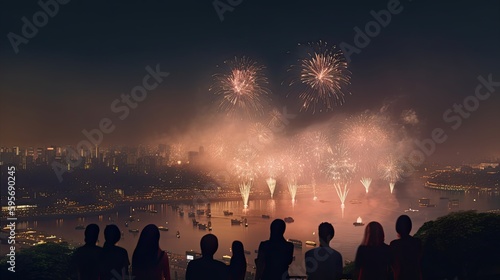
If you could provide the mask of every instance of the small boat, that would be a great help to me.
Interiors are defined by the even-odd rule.
[[[77,230],[84,230],[86,227],[83,225],[78,225],[74,228]]]
[[[199,223],[194,217],[192,220],[193,226],[197,226]]]
[[[364,224],[362,221],[361,217],[358,217],[356,222],[353,223],[354,226],[363,226]]]
[[[350,200],[350,203],[353,204],[361,204],[362,202],[361,201],[356,199],[354,199]]]
[[[198,229],[202,230],[206,230],[207,229],[207,225],[205,224],[198,224]]]
[[[168,227],[159,226],[158,229],[161,231],[168,231]]]
[[[128,227],[129,226],[128,222],[125,222],[125,227]]]
[[[188,217],[195,217],[195,213],[193,212],[189,212],[188,215]]]
[[[264,219],[270,219],[270,216],[268,215],[263,214],[262,217]]]
[[[204,215],[205,214],[205,210],[201,209],[197,209],[199,210],[196,210],[197,215]]]
[[[237,219],[231,219],[231,225],[241,225],[242,223],[242,221]]]
[[[154,210],[149,210],[150,213],[158,213],[158,211],[153,209]]]
[[[210,220],[208,223],[208,230],[211,231],[212,229],[212,224]]]
[[[139,231],[139,229],[129,229],[129,232],[132,233],[138,233]]]
[[[316,242],[314,241],[306,241],[306,243],[305,241],[306,245],[315,247],[316,246]]]
[[[293,223],[294,221],[295,220],[291,217],[285,217],[284,220],[286,223]]]
[[[410,207],[409,208],[404,210],[404,212],[408,212],[406,213],[411,212],[418,212],[419,210],[418,209],[414,209]]]
[[[224,216],[229,216],[233,215],[233,212],[231,212],[227,210],[223,211]]]
[[[209,219],[211,216],[211,212],[206,212],[206,215]]]
[[[248,227],[247,217],[246,219],[245,217],[244,222],[245,227]]]
[[[288,239],[287,241],[293,244],[294,246],[294,247],[298,248],[302,248],[302,241],[294,239]]]
[[[181,232],[177,231],[176,236],[178,238],[180,238],[180,233]]]
[[[184,212],[185,211],[181,210],[180,209],[179,214],[182,218],[184,216]]]

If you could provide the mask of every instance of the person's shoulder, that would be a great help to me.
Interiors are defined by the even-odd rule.
[[[305,255],[306,259],[308,257],[314,257],[315,255],[315,253],[320,247],[316,248],[314,248],[307,251],[306,251]]]

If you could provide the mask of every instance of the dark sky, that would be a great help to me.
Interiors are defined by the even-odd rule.
[[[23,145],[75,145],[82,137],[82,129],[94,129],[103,117],[110,117],[118,128],[106,138],[104,144],[147,141],[161,135],[187,131],[212,111],[214,98],[208,90],[217,65],[232,57],[246,55],[266,66],[275,106],[297,106],[297,100],[287,95],[288,89],[280,84],[286,77],[286,68],[296,61],[297,44],[322,40],[339,46],[342,41],[354,46],[355,26],[362,28],[373,19],[369,11],[387,9],[388,1],[285,1],[243,0],[230,12],[225,12],[221,21],[211,1],[73,1],[59,7],[59,11],[25,44],[20,44],[16,55],[8,37],[9,31],[22,36],[23,16],[33,22],[33,15],[42,9],[35,1],[3,1],[1,10],[0,71],[0,146]],[[303,126],[341,114],[357,113],[368,109],[376,110],[389,103],[393,112],[409,109],[415,110],[420,118],[419,138],[427,138],[433,128],[443,127],[450,139],[439,148],[442,156],[500,155],[500,87],[470,115],[456,131],[450,128],[453,123],[443,121],[443,113],[474,93],[480,75],[500,82],[500,4],[499,0],[457,1],[405,0],[400,3],[402,9],[359,54],[353,54],[349,66],[352,73],[350,92],[345,104],[332,112],[316,114],[302,112],[291,126]],[[157,66],[171,75],[121,122],[110,109],[111,102],[141,83],[147,65]]]

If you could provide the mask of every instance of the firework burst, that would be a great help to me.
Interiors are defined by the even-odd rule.
[[[340,144],[335,146],[330,160],[328,160],[326,167],[326,172],[329,178],[333,181],[339,183],[344,183],[346,184],[352,181],[356,169],[356,165],[350,159],[348,150],[345,145]]]
[[[313,189],[313,199],[316,200],[317,199],[316,192],[316,172],[320,167],[322,161],[327,153],[331,153],[331,150],[328,137],[323,133],[319,131],[314,131],[312,132],[308,132],[301,136],[301,142],[304,148],[303,153],[304,161],[308,162],[308,165],[310,169],[311,180],[311,184]]]
[[[223,62],[229,68],[227,72],[214,75],[214,83],[210,90],[216,95],[220,97],[219,104],[219,110],[226,112],[229,116],[240,112],[247,116],[262,115],[264,106],[263,103],[270,92],[267,88],[268,81],[263,73],[264,67],[251,60],[246,57],[238,58],[237,57],[233,60]]]
[[[326,110],[333,110],[334,106],[344,104],[344,96],[343,87],[350,83],[350,72],[347,68],[347,63],[341,50],[337,50],[335,46],[329,47],[326,42],[313,43],[307,44],[310,50],[305,58],[300,59],[298,65],[290,67],[293,69],[299,69],[300,74],[300,79],[292,81],[289,85],[297,84],[300,88],[300,92],[299,97],[302,101],[302,105],[301,110],[307,111],[308,110],[316,111],[318,107],[326,107]]]

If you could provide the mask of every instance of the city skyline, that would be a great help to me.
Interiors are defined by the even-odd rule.
[[[214,75],[220,72],[224,61],[245,56],[264,66],[270,94],[262,115],[285,108],[288,113],[297,116],[287,125],[288,133],[293,136],[310,127],[348,118],[366,111],[383,113],[393,118],[403,117],[403,112],[414,112],[418,122],[410,130],[415,140],[429,139],[434,128],[442,128],[448,137],[445,143],[438,146],[430,160],[453,162],[500,156],[500,130],[495,129],[500,118],[497,82],[500,78],[497,65],[500,56],[496,50],[500,40],[499,21],[494,15],[500,8],[496,1],[483,1],[472,4],[463,1],[452,5],[422,1],[371,1],[355,3],[330,3],[319,1],[305,5],[284,2],[274,3],[241,1],[223,13],[211,3],[160,3],[144,5],[101,3],[97,6],[79,3],[58,4],[58,10],[46,25],[37,28],[36,36],[14,47],[12,33],[22,36],[24,17],[30,20],[42,7],[35,3],[29,6],[8,2],[10,14],[2,14],[2,33],[9,34],[1,44],[3,66],[0,70],[2,93],[0,126],[3,131],[0,146],[52,146],[75,145],[86,137],[81,131],[98,129],[103,118],[109,119],[116,128],[104,137],[102,146],[153,144],[186,141],[197,147],[196,139],[207,136],[196,132],[219,126],[226,114],[217,110],[217,98],[210,90]],[[303,53],[302,44],[326,41],[344,52],[350,74],[350,84],[344,87],[344,103],[329,110],[305,111],[301,109],[297,91],[286,85],[290,75],[289,69]],[[149,74],[153,88],[125,114],[123,94],[129,94]],[[86,25],[77,24],[85,17],[92,17],[92,22]],[[373,23],[378,24],[372,33],[365,31]],[[482,87],[475,98],[478,85]],[[366,45],[361,43],[366,35]]]

